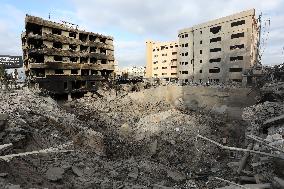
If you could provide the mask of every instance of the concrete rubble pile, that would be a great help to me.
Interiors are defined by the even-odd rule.
[[[271,183],[271,188],[283,188],[284,179],[284,138],[283,140],[284,132],[284,102],[270,102],[266,101],[266,102],[249,107],[245,109],[243,114],[243,118],[250,123],[250,127],[248,127],[246,134],[249,142],[254,144],[252,150],[264,152],[275,155],[279,158],[274,157],[270,157],[257,154],[252,154],[251,161],[249,167],[257,183]]]
[[[268,101],[248,107],[244,109],[242,117],[248,124],[246,132],[246,148],[240,151],[244,151],[244,155],[236,162],[231,162],[232,168],[235,174],[234,180],[231,182],[227,180],[226,182],[232,184],[229,186],[222,187],[222,189],[238,188],[267,188],[280,189],[284,188],[284,111],[284,105],[283,101],[273,102]]]
[[[73,115],[68,113],[60,108],[58,104],[54,100],[49,97],[40,96],[38,91],[34,91],[24,88],[23,90],[5,91],[1,91],[0,104],[0,146],[10,146],[5,148],[1,148],[0,155],[0,167],[1,172],[0,181],[0,188],[13,186],[11,183],[15,182],[27,187],[31,187],[40,183],[44,185],[49,185],[44,174],[49,168],[57,157],[58,153],[70,153],[75,149],[81,149],[88,148],[89,151],[98,154],[104,154],[103,137],[100,133],[93,131],[86,123],[79,120]]]
[[[107,156],[114,158],[142,157],[156,161],[168,166],[168,169],[176,169],[198,186],[211,188],[215,188],[215,181],[208,181],[209,175],[231,175],[225,170],[229,170],[226,157],[230,154],[220,154],[218,148],[204,143],[196,138],[196,134],[199,133],[210,136],[222,141],[224,137],[230,145],[237,144],[241,145],[242,133],[242,123],[230,120],[219,115],[207,114],[209,112],[190,112],[183,110],[178,110],[175,106],[168,103],[163,99],[147,98],[143,98],[143,91],[127,94],[129,95],[118,94],[114,91],[104,90],[99,90],[97,94],[88,94],[83,98],[76,100],[68,105],[81,112],[73,112],[83,119],[89,119],[98,123],[94,129],[105,134],[107,149]],[[166,186],[175,186],[171,183],[166,183]],[[205,184],[205,179],[210,184]],[[185,185],[176,185],[180,187]],[[87,115],[87,118],[83,117]]]
[[[196,138],[197,133],[208,136],[231,145],[242,145],[244,127],[242,123],[205,112],[192,112],[178,109],[174,106],[160,99],[150,98],[146,101],[133,100],[133,96],[143,95],[143,91],[130,93],[99,89],[97,93],[88,93],[85,97],[68,102],[59,103],[37,91],[33,91],[24,88],[23,90],[16,90],[9,92],[1,91],[0,108],[0,188],[151,188],[159,189],[172,188],[214,188],[225,185],[210,179],[212,175],[230,179],[232,175],[230,169],[227,165],[230,154],[223,151]],[[8,155],[23,154],[5,159]]]

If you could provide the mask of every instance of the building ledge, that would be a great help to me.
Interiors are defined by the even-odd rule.
[[[67,50],[52,48],[43,48],[41,49],[29,49],[28,52],[30,54],[43,54],[53,56],[58,56],[75,57],[87,57],[101,59],[114,60],[114,56],[112,55],[108,55],[99,53],[91,52],[93,53],[83,52],[77,51]]]
[[[57,42],[61,42],[62,44],[66,44],[81,45],[93,47],[102,48],[108,50],[112,50],[113,52],[114,48],[113,45],[104,43],[103,42],[99,42],[89,41],[84,42],[78,39],[72,38],[66,36],[53,34],[44,33],[41,35],[30,33],[27,36],[27,38],[36,39],[40,39],[44,41]]]
[[[45,69],[85,69],[102,70],[109,70],[113,71],[114,69],[114,64],[91,64],[83,63],[85,64],[77,63],[68,63],[54,62],[51,62],[47,63],[30,63],[29,66],[30,69],[42,68]]]

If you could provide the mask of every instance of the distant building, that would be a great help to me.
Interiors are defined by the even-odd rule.
[[[3,66],[5,70],[6,69],[23,68],[23,60],[22,56],[18,56],[4,55],[0,55],[0,66]]]
[[[145,67],[143,66],[130,66],[122,69],[122,74],[127,74],[129,78],[133,78],[137,77],[144,78],[145,76]]]
[[[176,42],[159,42],[147,41],[146,44],[146,78],[157,78],[164,79],[168,81],[177,78],[177,63],[178,43]]]
[[[12,74],[13,77],[17,79],[18,82],[24,82],[26,78],[24,70],[24,68],[17,68],[13,69],[6,69],[6,70],[8,74]],[[16,77],[15,74],[15,70],[18,70],[16,71],[18,75]]]
[[[122,69],[118,66],[118,62],[116,59],[114,62],[114,69],[115,77],[118,78],[122,76]]]
[[[252,10],[245,11],[218,19],[214,20],[188,28],[180,30],[178,35],[179,39],[178,66],[178,76],[180,80],[185,81],[206,82],[210,81],[219,82],[233,81],[240,82],[246,82],[246,78],[242,76],[257,63],[258,24],[255,15],[255,9],[250,9]]]
[[[22,34],[22,43],[24,64],[26,75],[31,82],[32,83],[38,83],[40,87],[48,90],[54,93],[65,93],[82,92],[95,90],[98,81],[108,80],[114,76],[114,54],[113,39],[112,37],[90,32],[82,31],[67,25],[45,20],[41,18],[27,15],[25,21],[25,27],[26,31]]]

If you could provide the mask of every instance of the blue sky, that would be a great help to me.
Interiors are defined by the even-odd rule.
[[[263,12],[263,19],[271,19],[271,27],[266,27],[270,33],[264,37],[266,39],[263,51],[263,64],[278,64],[284,61],[283,49],[284,45],[284,0],[213,0],[209,1],[203,0],[196,1],[192,0],[97,0],[1,0],[0,23],[0,54],[21,55],[21,44],[20,35],[24,28],[24,20],[25,14],[29,14],[42,17],[47,19],[50,12],[51,20],[59,22],[62,20],[78,24],[80,29],[91,31],[113,36],[115,40],[115,57],[118,61],[121,67],[132,65],[145,65],[145,41],[150,39],[157,41],[172,41],[177,39],[177,31],[180,29],[221,17],[245,10],[255,8],[257,14]]]

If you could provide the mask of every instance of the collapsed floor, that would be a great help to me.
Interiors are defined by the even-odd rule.
[[[125,92],[117,92],[111,89],[103,88],[95,94],[88,94],[84,97],[70,102],[64,102],[58,103],[49,97],[43,95],[38,91],[33,91],[26,89],[9,92],[1,91],[0,110],[2,117],[8,116],[7,121],[0,131],[0,145],[12,143],[14,145],[0,150],[0,155],[5,158],[0,159],[0,188],[18,187],[27,188],[160,188],[215,188],[228,185],[213,178],[218,177],[230,180],[235,180],[236,174],[231,162],[240,160],[243,154],[222,150],[215,145],[197,138],[197,133],[201,135],[228,146],[235,146],[246,149],[245,134],[248,122],[237,120],[233,120],[224,115],[214,114],[204,110],[194,111],[185,110],[180,104],[174,106],[159,99],[149,99],[145,101],[137,101],[132,99],[130,95]],[[34,151],[62,145],[69,144],[64,150],[68,150],[61,153],[59,149],[52,153],[42,153],[9,158],[5,155]],[[135,95],[141,95],[141,92],[135,92]]]

